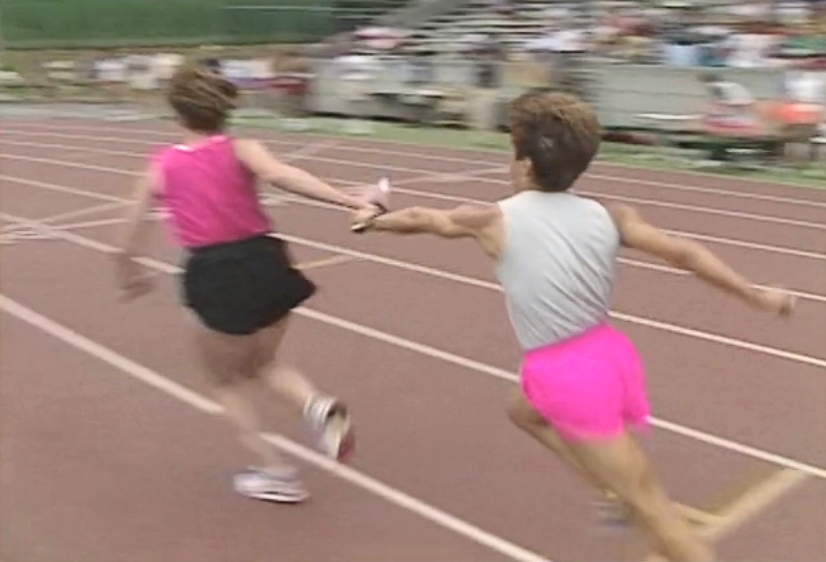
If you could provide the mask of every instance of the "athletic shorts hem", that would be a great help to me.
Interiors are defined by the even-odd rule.
[[[620,435],[630,427],[646,428],[651,412],[647,394],[643,365],[634,346],[626,336],[605,322],[595,326],[576,337],[527,352],[523,358],[520,381],[522,392],[529,403],[561,435],[568,439],[581,440],[603,439]]]
[[[595,430],[578,428],[559,423],[548,422],[562,439],[569,442],[592,442],[611,441],[629,432],[647,435],[651,433],[651,425],[649,419],[639,421],[627,422],[621,426],[609,429]]]
[[[277,311],[273,311],[269,318],[263,318],[253,324],[247,323],[236,323],[228,322],[222,319],[216,319],[211,315],[198,310],[196,307],[189,305],[184,305],[195,314],[203,326],[212,331],[233,336],[243,336],[252,335],[261,330],[272,326],[289,316],[293,309],[299,307],[298,303],[296,306]]]
[[[318,288],[292,264],[284,241],[265,235],[194,250],[186,260],[182,277],[182,301],[208,329],[230,335],[250,335],[277,323],[315,294]]]

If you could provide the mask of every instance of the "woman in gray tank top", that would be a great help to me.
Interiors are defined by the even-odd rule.
[[[594,112],[577,98],[562,94],[533,93],[522,96],[511,105],[512,177],[515,194],[497,204],[442,210],[414,207],[376,216],[365,210],[354,215],[354,229],[406,234],[427,233],[450,239],[474,238],[494,261],[516,335],[524,350],[520,387],[513,390],[507,413],[516,425],[558,455],[596,489],[629,512],[659,554],[674,562],[713,562],[714,554],[678,513],[630,429],[646,426],[650,415],[642,363],[631,341],[607,322],[617,254],[621,246],[637,249],[691,273],[759,310],[783,316],[793,313],[794,299],[783,291],[755,287],[698,243],[671,236],[647,223],[635,209],[579,197],[569,191],[597,154],[602,131]]]

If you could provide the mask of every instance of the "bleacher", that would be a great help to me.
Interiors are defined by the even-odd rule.
[[[450,52],[461,46],[467,38],[474,35],[495,37],[500,44],[506,47],[516,47],[543,36],[547,32],[549,24],[552,20],[549,10],[553,9],[561,14],[577,13],[578,2],[556,2],[548,0],[522,0],[511,4],[508,11],[498,8],[488,0],[473,0],[449,12],[426,20],[410,29],[416,38],[416,44],[427,47],[436,52]]]

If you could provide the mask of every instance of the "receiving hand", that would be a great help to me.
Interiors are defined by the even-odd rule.
[[[359,233],[364,232],[369,229],[372,222],[375,218],[384,212],[378,207],[370,205],[362,208],[354,212],[351,221],[351,231]]]

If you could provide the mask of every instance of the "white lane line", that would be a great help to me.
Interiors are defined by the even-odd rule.
[[[322,249],[370,262],[399,267],[404,264],[403,268],[420,267],[406,262],[400,262],[377,255],[359,252],[346,247],[328,244],[284,233],[280,233],[276,236],[298,245]],[[618,258],[618,262],[629,266],[673,275],[690,276],[688,272],[666,266],[624,258]],[[109,219],[59,225],[55,228],[70,230],[103,226],[110,226],[123,223],[126,219],[114,217]],[[480,286],[490,289],[501,290],[497,285],[465,276],[456,275],[450,279],[466,284]],[[826,304],[826,295],[794,290],[788,292],[799,299]],[[22,223],[11,223],[8,228],[14,228],[13,232],[19,230],[31,230]],[[318,202],[312,202],[321,207],[327,208],[326,204]],[[454,274],[441,270],[434,271],[441,271],[443,275],[453,276]],[[285,201],[294,202],[304,202],[291,200],[285,196]],[[35,239],[44,239],[44,235],[40,234]],[[432,275],[432,271],[425,272],[415,269],[421,272]],[[329,208],[339,210],[336,206],[329,206]],[[770,288],[764,284],[757,287]],[[371,256],[365,259],[361,256]],[[21,239],[27,239],[24,235]]]
[[[118,202],[106,203],[85,208],[78,210],[66,212],[39,219],[41,223],[54,223],[63,220],[72,219],[91,214],[94,214],[122,207],[126,204],[126,200]],[[15,230],[21,226],[18,224],[12,224],[10,225],[4,225],[0,230],[0,234]]]
[[[732,211],[696,206],[629,197],[585,190],[576,188],[576,192],[582,195],[643,205],[675,209],[756,221],[822,230],[826,230],[826,224],[779,217]],[[481,201],[457,196],[452,196],[425,190],[407,189],[399,192],[421,197],[428,197],[450,201]],[[501,182],[506,185],[510,182]],[[481,200],[489,203],[491,201]]]
[[[0,174],[0,180],[41,188],[46,190],[106,201],[116,202],[120,205],[133,202],[128,198],[99,192],[86,190],[63,185],[4,174]],[[424,177],[414,177],[396,181],[393,186],[402,185],[426,179],[431,179],[435,181],[450,179],[459,174],[452,173],[433,173]],[[280,201],[288,198],[295,199],[301,199],[283,192],[274,192],[261,195],[264,197],[270,196]],[[346,184],[352,193],[359,187],[367,187],[373,184],[361,182],[340,181],[340,183]],[[307,199],[312,203],[321,203]],[[137,177],[138,173],[134,173],[133,176]],[[289,160],[289,155],[284,159]]]
[[[22,224],[18,224],[18,228],[6,232],[0,233],[0,244],[5,245],[13,244],[20,241],[31,240],[50,240],[55,239],[51,232],[44,228]]]
[[[675,275],[690,276],[689,272],[658,264],[621,257],[617,260],[622,264],[637,268]],[[339,211],[343,210],[334,205],[316,201],[307,200],[299,197],[288,195],[279,195],[280,201]],[[122,223],[123,218],[113,218],[74,224],[61,225],[61,228],[72,229],[112,225]],[[353,251],[349,248],[332,245],[327,245],[308,239],[292,236],[290,237],[295,244],[318,247],[322,246],[333,249],[336,253],[347,254]],[[790,290],[789,292],[798,298],[815,302],[826,303],[826,295],[822,295],[798,290]],[[84,196],[94,195],[95,192],[88,192],[66,187],[68,193]],[[20,223],[14,223],[5,227],[11,230],[24,229],[27,228]],[[51,189],[51,185],[45,186],[39,182],[31,180],[21,180],[39,187],[45,187]],[[676,231],[672,233],[682,236],[698,238],[699,235]],[[820,255],[803,253],[802,257],[818,259],[823,259]],[[345,183],[353,183],[353,189],[365,186],[355,182],[341,182]],[[467,284],[467,277],[461,281]],[[406,191],[400,188],[395,191]],[[768,287],[764,285],[757,285],[764,288]],[[56,186],[62,191],[62,186]],[[474,200],[464,200],[472,202]],[[762,247],[757,249],[766,249]]]
[[[819,260],[826,260],[826,254],[791,248],[769,245],[734,239],[693,233],[682,231],[670,230],[669,232],[683,236],[732,246]],[[139,172],[120,168],[115,168],[90,164],[86,164],[31,157],[14,157],[18,159],[42,163],[56,163],[62,166],[72,167],[122,175],[136,176]],[[485,204],[491,204],[490,201],[405,189],[400,188],[395,190],[400,193],[409,193],[444,200],[452,200]],[[452,172],[440,173],[429,172],[427,176],[408,178],[393,182],[395,186],[434,179],[455,177],[459,178],[468,177],[467,173],[456,173]],[[47,185],[46,182],[38,182],[4,174],[1,174],[0,179],[35,185]],[[347,180],[337,180],[341,183],[358,184],[360,183]],[[75,190],[75,194],[81,194],[83,190]],[[468,173],[483,173],[482,170]],[[298,201],[302,204],[308,204],[303,201]]]
[[[391,170],[393,171],[414,173],[421,176],[415,179],[395,180],[407,182],[424,181],[434,176],[446,179],[466,180],[470,179],[488,183],[493,181],[476,175],[501,172],[505,166],[500,165],[478,168],[461,171],[439,172],[422,168],[411,168],[375,163],[367,163],[356,161],[317,156],[313,159],[318,161],[363,168]],[[0,159],[4,158],[70,167],[75,167],[121,174],[137,175],[141,171],[107,167],[66,160],[2,153]],[[94,153],[131,158],[145,159],[146,155],[139,153],[89,147],[80,147],[49,143],[34,143],[18,141],[11,141],[4,139],[4,144],[69,151]],[[304,150],[311,147],[303,147],[289,153],[285,156],[293,159],[306,158],[311,155]],[[152,146],[145,143],[137,143],[146,146]]]
[[[300,262],[295,265],[296,269],[303,270],[307,270],[330,267],[330,266],[354,262],[358,259],[351,256],[343,255],[335,255],[330,257],[310,261]]]
[[[475,175],[483,174],[501,170],[502,166],[493,166],[487,168],[450,172],[437,172],[421,169],[409,169],[420,175],[393,181],[393,186],[425,181],[432,181],[441,182],[453,180],[483,180]],[[142,174],[141,170],[109,167],[86,163],[55,159],[0,153],[0,160],[4,158],[69,167],[136,177]],[[77,150],[136,158],[142,157],[134,153],[101,149],[86,149],[76,149]],[[309,157],[303,148],[298,150],[285,154],[284,159],[289,161]],[[317,157],[317,160],[340,163],[346,165],[362,165],[342,160],[334,160]],[[74,148],[61,145],[44,145],[36,143],[27,143],[40,147],[68,149]],[[0,178],[16,181],[21,178],[0,174]],[[371,165],[362,167],[382,168],[382,165]],[[367,186],[368,182],[348,182]],[[11,144],[5,140],[5,144]]]
[[[781,224],[798,227],[826,230],[826,225],[809,221],[804,221],[772,216],[725,210],[700,206],[659,201],[577,189],[582,195],[599,197],[637,204],[731,217],[762,222]],[[13,141],[4,141],[5,144],[64,150],[70,150],[121,156],[132,158],[143,158],[134,152],[116,151],[91,147],[74,147],[67,145]],[[361,167],[409,173],[434,173],[425,169],[400,166],[394,166],[378,163],[371,164],[334,158],[317,156],[316,161],[333,163],[355,167]],[[10,154],[2,155],[10,159],[25,160],[63,166],[93,169],[115,173],[135,173],[121,169],[100,167],[83,163],[57,159],[52,159]],[[511,185],[509,181],[492,178],[476,177],[464,177],[466,174],[458,173],[458,181],[473,181],[506,186]],[[425,196],[433,192],[419,191],[418,195]],[[299,149],[295,153],[301,153],[304,149]]]
[[[109,194],[81,189],[53,183],[2,174],[0,172],[0,180],[12,182],[48,190],[50,191],[69,194],[104,201],[121,204],[133,203],[133,201],[126,197],[110,195]]]
[[[826,368],[826,359],[811,356],[704,331],[616,311],[611,311],[609,315],[618,320],[688,337],[771,356],[819,368]],[[384,265],[499,292],[501,288],[497,284],[433,268],[371,254],[319,243],[304,244],[325,251],[335,252],[352,257]],[[51,235],[81,245],[108,252],[115,252],[115,247],[51,227],[38,222],[0,212],[0,219],[21,222],[45,231]],[[277,237],[289,242],[297,242],[302,239],[278,233]],[[142,262],[149,267],[157,267],[149,263],[157,264],[162,263],[146,257]]]
[[[665,230],[665,232],[698,240],[763,251],[782,254],[811,259],[820,260],[826,260],[826,254],[815,252],[790,248],[744,241],[707,235],[674,230]]]
[[[738,247],[742,247],[750,249],[817,260],[826,260],[826,254],[795,249],[791,248],[774,246],[727,238],[716,237],[684,231],[663,229],[665,232],[682,237]],[[340,208],[330,204],[306,199],[294,196],[289,196],[291,202],[302,205],[340,211]],[[473,203],[483,205],[493,205],[490,201],[457,197],[439,194],[431,197],[436,199],[449,200],[464,203]],[[393,188],[396,193],[410,193],[415,191],[406,188]],[[620,261],[630,265],[637,265],[643,263],[621,258]],[[357,184],[348,180],[339,180],[344,184]],[[651,265],[639,265],[651,269]],[[416,191],[414,195],[419,195]]]
[[[768,245],[733,239],[716,237],[684,231],[663,229],[666,232],[678,236],[724,245],[747,248],[749,249],[816,260],[826,260],[826,254],[795,249]],[[284,200],[295,204],[343,212],[341,208],[331,204],[290,195],[285,195]],[[488,201],[460,198],[466,202],[473,202],[486,205],[493,204]],[[363,185],[347,180],[339,180],[344,184]],[[394,187],[395,192],[402,193],[409,190]],[[630,265],[629,260],[624,261]]]
[[[514,383],[519,381],[518,375],[496,367],[402,338],[313,310],[307,310],[304,315],[362,335],[448,362],[472,370]],[[811,465],[718,436],[668,421],[653,417],[649,419],[654,426],[709,444],[773,464],[800,471],[815,477],[826,479],[826,468]]]
[[[415,264],[378,255],[357,251],[347,247],[324,243],[305,238],[279,232],[278,237],[295,244],[356,257],[362,260],[442,278],[465,284],[484,288],[492,290],[501,291],[501,287],[494,283],[475,278],[453,273],[443,270]],[[633,260],[620,259],[631,266],[651,269],[660,272],[688,276],[692,274],[680,270]],[[817,302],[826,302],[826,295],[815,294],[806,292],[790,290],[789,292],[801,299]],[[757,286],[764,288],[769,288],[763,285]]]
[[[53,223],[70,219],[74,219],[91,214],[96,214],[121,208],[125,205],[125,202],[110,202],[72,212],[68,212],[55,215],[42,219],[40,222]]]
[[[340,142],[330,141],[321,141],[309,144],[290,153],[288,157],[292,160],[298,160],[308,158],[314,156],[327,149],[335,147],[340,144]]]
[[[714,242],[719,244],[736,246],[775,253],[787,254],[802,257],[821,260],[826,259],[826,254],[751,242],[741,240],[676,230],[666,230],[666,232],[690,238]],[[407,188],[393,188],[398,193],[459,203],[471,203],[483,205],[491,205],[495,203],[487,200],[455,196]],[[800,223],[800,221],[790,221],[800,226],[808,226],[813,228],[826,230],[826,224],[822,225],[814,223]],[[347,184],[350,180],[340,180]],[[407,183],[415,183],[412,179]],[[616,199],[616,197],[605,197]]]
[[[780,217],[711,208],[692,205],[662,202],[655,200],[637,198],[576,189],[577,192],[587,196],[626,202],[646,206],[667,208],[700,213],[754,221],[820,230],[826,230],[826,225],[809,221],[805,221]]]
[[[826,225],[818,223],[764,215],[724,210],[713,208],[629,197],[599,192],[577,189],[577,192],[587,196],[594,196],[637,204],[731,217],[762,222],[781,224],[798,227],[826,230]],[[11,159],[36,162],[54,165],[133,175],[134,171],[95,165],[65,160],[26,156],[6,153],[1,156]],[[67,145],[13,141],[4,140],[5,144],[64,150],[79,151],[136,158],[143,158],[142,154],[89,147],[75,147]],[[317,156],[314,161],[331,163],[355,167],[389,170],[389,171],[421,174],[434,172],[423,169],[377,163],[372,164],[349,160]],[[463,173],[455,173],[458,181],[471,181],[507,186],[511,185],[509,181],[482,177],[470,177]],[[433,192],[419,191],[417,195],[426,196]],[[299,149],[297,153],[305,149]],[[426,177],[421,181],[427,181]]]
[[[119,202],[120,204],[131,203],[128,199],[55,184],[0,174],[0,179],[3,179],[48,190],[96,199]],[[678,231],[669,231],[674,234],[688,238],[701,239],[707,241],[778,253],[787,253],[800,257],[822,260],[826,260],[826,255],[800,251],[786,248],[768,247],[747,242],[727,239],[720,239]],[[682,275],[690,274],[670,267],[624,258],[619,258],[620,263],[631,266],[666,273]],[[341,208],[331,204],[306,199],[295,196],[278,194],[279,200],[292,203],[343,212]],[[800,291],[792,291],[798,298],[821,302],[826,302],[826,296]],[[450,196],[443,196],[464,202],[475,202],[481,204],[490,204],[490,202],[465,198],[454,198]],[[356,182],[342,181],[342,183],[355,187],[361,187],[365,185]],[[393,188],[399,192],[407,192],[405,188]],[[339,252],[343,253],[348,250],[340,247]],[[305,240],[304,244],[311,244],[311,240]],[[416,177],[407,181],[416,181]],[[114,224],[115,222],[100,224]]]
[[[72,230],[77,230],[93,228],[103,226],[108,226],[125,222],[125,219],[116,217],[108,218],[87,221],[57,225],[55,227],[56,229],[69,231]]]
[[[295,310],[297,314],[358,334],[427,356],[435,358],[470,370],[513,383],[518,382],[518,376],[506,370],[400,337],[318,311],[302,307]],[[650,422],[657,427],[705,443],[784,467],[799,470],[816,477],[826,479],[826,468],[815,466],[718,436],[666,420],[652,417]],[[116,251],[115,247],[68,232],[54,231],[54,235],[79,246],[107,253]],[[175,265],[151,258],[140,258],[139,262],[146,267],[167,274],[176,275],[181,273],[181,269]],[[821,367],[826,365],[826,361],[821,361]],[[29,223],[36,222],[17,219]]]
[[[486,531],[460,518],[439,509],[357,470],[335,462],[308,448],[278,434],[264,434],[267,440],[287,453],[321,469],[338,478],[380,497],[391,504],[416,514],[429,521],[514,560],[522,562],[554,562],[549,559]],[[106,363],[125,374],[190,406],[207,414],[216,415],[221,413],[222,409],[217,403],[130,359],[13,300],[0,293],[0,306],[4,311],[52,336]]]
[[[56,126],[49,130],[47,126],[42,126],[48,131],[16,130],[7,130],[7,134],[11,134],[84,140],[101,140],[114,143],[131,144],[147,144],[151,138],[170,140],[175,138],[174,133],[157,130],[109,127],[99,127]],[[768,201],[808,207],[826,208],[826,202],[816,200],[752,193],[728,189],[714,188],[614,175],[597,172],[588,172],[583,178],[645,186],[664,191],[670,190],[721,195],[735,198]],[[372,148],[350,144],[339,146],[340,150],[359,153],[392,156],[403,156],[474,165],[490,164],[492,160],[501,159],[504,165],[507,155],[500,151],[484,151],[477,149],[463,149],[467,151],[489,155],[490,158],[484,160],[421,152],[425,147],[419,144],[386,140],[378,141],[370,141],[384,148]],[[281,145],[303,145],[305,141],[268,137],[265,130],[247,129],[264,135],[255,135],[269,143]],[[77,134],[56,133],[52,131],[79,131],[107,131],[131,135],[127,137],[106,137]],[[652,170],[656,172],[671,172],[689,176],[697,176],[724,181],[731,178],[721,177],[710,173],[684,170]],[[645,168],[604,161],[595,161],[595,167],[610,167],[640,171],[652,171]],[[749,178],[738,178],[737,182],[766,184],[766,181]],[[812,189],[806,187],[792,184],[777,184],[782,189]],[[307,138],[340,139],[327,135],[308,135]],[[404,146],[406,150],[402,151],[386,149],[386,146]],[[145,134],[148,138],[137,140],[132,136],[136,133]],[[438,147],[444,151],[457,150],[448,148]]]

